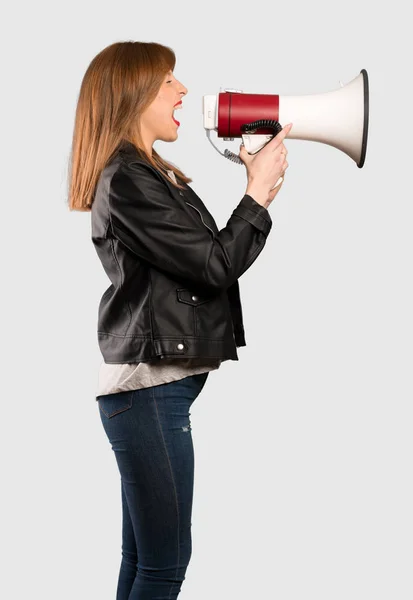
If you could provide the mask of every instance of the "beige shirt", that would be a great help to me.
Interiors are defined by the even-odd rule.
[[[203,373],[218,369],[223,359],[201,358],[180,358],[165,359],[155,362],[127,363],[123,364],[108,364],[103,361],[100,366],[96,396],[144,388],[174,381],[181,379],[190,375]]]
[[[179,357],[171,359],[163,359],[159,361],[135,363],[122,363],[108,364],[103,361],[101,364],[98,377],[98,383],[96,393],[96,397],[103,395],[149,387],[178,380],[193,374],[198,374],[213,370],[218,369],[222,361],[221,359],[201,358],[183,358]],[[168,171],[168,175],[176,182],[175,176],[173,171]]]

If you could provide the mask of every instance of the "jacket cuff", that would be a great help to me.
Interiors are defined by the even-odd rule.
[[[232,213],[246,220],[256,227],[267,236],[271,230],[272,224],[272,220],[268,210],[257,202],[249,195],[246,193]]]

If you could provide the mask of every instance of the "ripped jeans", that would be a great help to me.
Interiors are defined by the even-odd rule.
[[[191,522],[194,475],[194,454],[189,413],[190,406],[200,393],[207,379],[209,371],[201,374],[191,375],[179,380],[146,388],[97,396],[101,420],[115,456],[120,473],[122,509],[122,557],[118,582],[116,600],[175,600],[179,593],[192,552],[191,533]]]

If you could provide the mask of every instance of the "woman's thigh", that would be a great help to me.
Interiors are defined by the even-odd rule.
[[[138,569],[144,574],[146,568],[148,577],[175,577],[183,579],[184,569],[191,555],[191,521],[194,474],[194,458],[189,409],[205,384],[208,372],[165,384],[142,389],[100,396],[98,401],[101,420],[115,455],[120,473],[137,547]]]

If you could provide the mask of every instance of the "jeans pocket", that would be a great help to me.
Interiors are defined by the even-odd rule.
[[[99,408],[102,412],[107,418],[111,418],[116,415],[129,409],[132,407],[134,391],[123,391],[121,392],[113,393],[100,396],[97,397]]]

